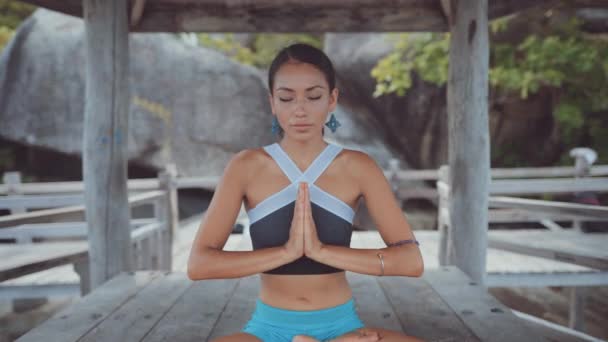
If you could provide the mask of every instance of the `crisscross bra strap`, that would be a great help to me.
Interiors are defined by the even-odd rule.
[[[304,181],[313,184],[317,179],[331,163],[342,149],[342,147],[330,143],[315,159],[303,174],[291,159],[277,143],[275,143],[264,147],[264,148],[275,161],[283,172],[288,178],[292,184],[300,181]]]

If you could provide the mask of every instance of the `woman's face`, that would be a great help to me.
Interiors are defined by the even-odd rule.
[[[276,116],[286,136],[298,140],[308,140],[312,137],[322,135],[322,129],[327,119],[328,113],[334,110],[337,104],[338,90],[334,89],[330,94],[328,82],[323,73],[312,64],[297,62],[289,62],[282,65],[275,74],[273,94],[269,96],[272,110]]]

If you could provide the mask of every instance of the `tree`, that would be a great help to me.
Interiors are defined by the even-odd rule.
[[[553,117],[559,126],[560,140],[562,144],[561,164],[571,164],[573,160],[567,155],[570,148],[577,146],[590,146],[598,150],[601,162],[608,163],[608,81],[608,42],[603,35],[589,34],[581,29],[583,22],[575,16],[573,10],[563,6],[555,6],[547,9],[529,11],[493,21],[491,25],[490,64],[489,76],[491,89],[491,101],[495,101],[502,94],[515,94],[523,99],[542,90],[550,94]],[[374,97],[390,94],[402,97],[412,85],[411,75],[414,71],[423,80],[441,86],[447,82],[449,34],[433,33],[429,34],[398,34],[393,36],[396,48],[376,64],[371,73],[377,82]],[[514,158],[510,162],[517,164],[523,161]],[[528,34],[521,35],[522,30]]]

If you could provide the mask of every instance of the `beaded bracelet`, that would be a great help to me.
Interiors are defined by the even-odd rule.
[[[378,258],[380,259],[381,265],[381,274],[378,276],[383,276],[384,274],[384,266],[383,255],[381,253],[377,253]]]
[[[409,240],[401,240],[394,243],[390,243],[386,246],[390,247],[393,246],[397,246],[409,243],[414,243],[417,245],[419,245],[419,243],[417,240],[411,239],[407,239]]]

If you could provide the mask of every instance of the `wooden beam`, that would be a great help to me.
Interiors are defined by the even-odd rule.
[[[130,12],[131,13],[130,20],[130,27],[136,27],[139,23],[141,19],[143,14],[146,1],[147,0],[134,0],[134,2]]]
[[[448,22],[448,27],[451,27],[452,25],[452,21],[451,4],[451,0],[440,0],[442,11],[446,19],[447,24]]]
[[[542,213],[545,214],[558,214],[566,217],[584,219],[588,218],[608,220],[608,207],[604,206],[551,201],[538,200],[509,197],[489,197],[489,206],[496,208],[513,208],[532,212],[536,214]]]
[[[83,159],[83,172],[85,187],[86,216],[89,229],[89,243],[91,287],[95,288],[121,272],[133,270],[131,254],[130,231],[130,217],[127,195],[127,156],[129,90],[128,83],[128,23],[127,4],[122,0],[84,0],[86,66],[86,75]]]
[[[37,6],[52,10],[66,14],[82,18],[82,0],[21,0],[21,2],[28,3]]]
[[[296,0],[278,1],[274,0],[242,1],[209,0],[201,1],[181,1],[181,6],[175,6],[175,1],[167,0],[149,0],[147,12],[137,30],[149,32],[164,30],[172,32],[184,31],[190,32],[353,32],[434,31],[446,31],[446,25],[437,1],[415,0],[320,0],[304,1]]]
[[[450,197],[449,206],[451,231],[448,235],[448,262],[457,266],[479,284],[484,284],[486,259],[488,217],[488,188],[490,181],[490,149],[488,115],[488,74],[489,54],[487,0],[460,0],[452,3],[452,23],[450,41],[447,99],[449,138],[449,171]]]
[[[450,30],[442,6],[447,0],[271,0],[147,0],[144,14],[141,0],[129,0],[128,5],[131,10],[132,26],[131,31],[152,32],[336,32],[394,32],[401,31],[444,32]],[[540,0],[497,0],[491,2],[488,11],[489,18],[492,19],[548,3]],[[25,2],[82,18],[82,6],[79,0],[23,0]],[[573,4],[580,2],[587,7],[602,0],[575,0]]]

